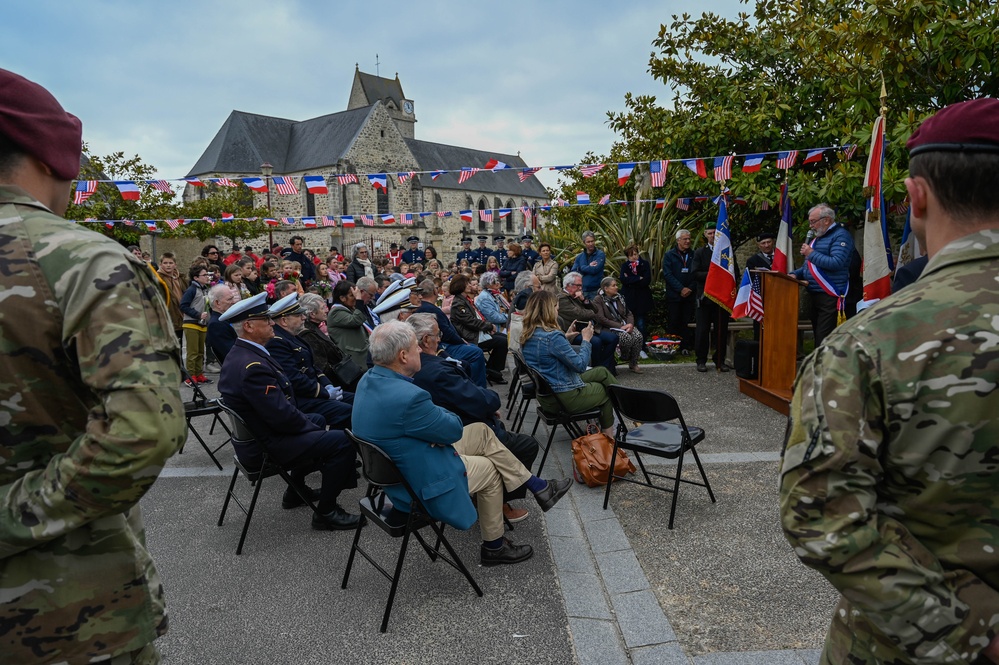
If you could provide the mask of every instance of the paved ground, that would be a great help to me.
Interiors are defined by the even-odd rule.
[[[149,545],[166,586],[171,630],[158,644],[169,663],[419,663],[462,662],[749,664],[814,663],[835,596],[823,579],[800,566],[780,534],[776,513],[776,466],[785,419],[738,393],[735,374],[697,374],[690,365],[646,369],[641,377],[622,372],[622,383],[665,389],[676,395],[690,423],[704,426],[708,434],[701,453],[719,503],[711,504],[702,488],[683,487],[674,531],[665,529],[669,495],[626,484],[615,485],[609,510],[602,510],[602,491],[579,485],[548,515],[526,501],[533,514],[510,535],[535,547],[535,556],[523,565],[495,568],[478,567],[478,528],[450,536],[486,595],[478,599],[458,573],[411,546],[387,634],[377,632],[389,585],[365,560],[357,561],[347,590],[339,589],[351,534],[311,532],[307,509],[281,510],[281,480],[266,480],[242,556],[234,555],[243,515],[233,508],[222,527],[215,526],[232,466],[230,448],[219,453],[226,472],[219,472],[193,437],[143,501]],[[561,475],[569,468],[568,439],[560,431],[544,475]],[[376,529],[366,529],[361,537],[389,565],[399,546]],[[360,489],[343,496],[344,505],[355,505]],[[217,432],[209,441],[220,444],[226,439]],[[208,418],[198,428],[206,433]]]

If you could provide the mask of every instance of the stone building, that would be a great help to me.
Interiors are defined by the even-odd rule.
[[[393,80],[363,73],[356,69],[347,110],[302,121],[265,116],[234,110],[189,173],[192,178],[262,176],[262,164],[272,164],[274,176],[293,176],[299,195],[282,195],[270,181],[269,201],[273,217],[336,216],[336,228],[305,229],[300,223],[274,228],[274,241],[283,243],[294,234],[305,236],[307,245],[324,251],[330,243],[342,247],[362,239],[385,244],[403,241],[410,235],[418,235],[424,244],[434,244],[446,259],[460,249],[461,232],[520,235],[525,222],[521,207],[548,204],[548,191],[534,176],[521,183],[518,170],[527,165],[519,156],[418,140],[415,136],[416,116],[414,102],[405,96],[398,75]],[[461,167],[483,168],[491,158],[511,166],[511,170],[477,172],[463,184],[458,182]],[[308,194],[300,177],[304,175],[325,175],[329,194]],[[395,214],[396,224],[385,225],[377,218],[373,227],[361,225],[360,215]],[[365,175],[387,173],[387,191],[373,188]],[[428,172],[399,183],[397,173],[450,170],[434,180]],[[359,183],[341,185],[333,174],[357,174]],[[205,194],[205,189],[188,185],[183,195],[189,200]],[[343,229],[338,221],[341,215],[353,215],[357,227]],[[247,192],[254,196],[254,206],[266,207],[268,194]],[[421,219],[415,212],[451,211],[452,217],[427,216]],[[471,224],[461,221],[457,211],[472,209],[475,215]],[[493,210],[493,221],[481,221],[478,210]],[[413,226],[402,225],[401,215],[414,212]],[[505,219],[499,219],[498,209],[513,209]]]

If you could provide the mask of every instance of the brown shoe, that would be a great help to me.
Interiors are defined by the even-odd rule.
[[[525,520],[529,514],[526,509],[513,507],[508,503],[503,503],[503,513],[504,517],[508,522],[513,523],[519,522]]]
[[[640,374],[644,373],[642,369],[636,364],[629,366],[629,370],[634,373],[639,374]]]

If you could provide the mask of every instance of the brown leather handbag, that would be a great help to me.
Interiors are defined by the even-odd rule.
[[[574,464],[574,476],[578,482],[585,482],[587,486],[593,487],[606,485],[609,476],[608,471],[613,450],[614,444],[613,440],[601,432],[587,434],[573,440],[571,444]],[[636,468],[624,450],[619,448],[615,460],[614,475],[621,476],[635,472]]]

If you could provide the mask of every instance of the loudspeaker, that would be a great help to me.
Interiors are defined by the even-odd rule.
[[[759,353],[759,342],[755,340],[737,340],[735,344],[734,355],[734,367],[738,377],[746,379],[758,379]]]

